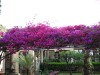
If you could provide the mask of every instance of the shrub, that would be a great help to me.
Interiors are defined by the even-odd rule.
[[[47,70],[55,70],[64,71],[68,71],[68,69],[69,71],[68,66],[70,66],[72,71],[77,71],[78,68],[79,70],[80,66],[82,68],[83,67],[83,63],[82,62],[72,63],[68,64],[65,62],[49,62],[46,66],[43,62],[40,66],[40,69],[43,70],[44,70],[45,67],[49,69]],[[100,62],[93,62],[95,72],[96,71],[100,71]]]

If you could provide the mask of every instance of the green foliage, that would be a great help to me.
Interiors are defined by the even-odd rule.
[[[44,57],[43,60],[43,62],[48,63],[49,61],[50,60],[46,57]]]
[[[43,58],[44,65],[42,65],[43,67],[42,71],[44,71],[44,75],[48,75],[49,73],[48,67],[46,67],[48,64],[49,63],[49,60],[48,57],[45,57]],[[44,70],[43,70],[44,69]]]
[[[42,63],[40,67],[42,71],[43,69],[44,71],[44,67],[48,68],[48,70],[54,70],[65,71],[69,69],[67,67],[68,65],[66,62],[49,62],[46,66],[45,63]],[[72,64],[70,62],[69,64],[70,66],[71,65],[72,71],[77,71],[77,69],[78,69],[84,65],[82,62],[77,62]],[[95,71],[99,71],[100,69],[100,62],[93,62],[94,68]]]
[[[100,62],[93,62],[91,63],[95,66],[100,66]]]
[[[64,62],[64,59],[63,58],[69,57],[75,59],[73,60],[78,60],[75,62],[83,62],[84,54],[79,52],[73,51],[62,51],[61,53],[60,51],[61,60],[62,58]],[[66,55],[67,55],[67,56],[66,57]]]
[[[44,71],[45,67],[49,69],[47,70],[55,70],[64,71],[68,70],[67,66],[69,65],[65,62],[49,62],[46,66],[45,63],[42,63],[40,67],[42,71],[43,69]],[[75,64],[77,63],[70,64],[72,63],[70,63],[68,64],[73,66],[71,66],[73,71],[74,70],[79,66],[82,66],[84,64],[80,63]]]
[[[32,66],[33,62],[33,55],[32,55],[29,53],[28,52],[25,56],[22,52],[19,56],[19,58],[14,58],[16,59],[12,61],[17,62],[21,65],[19,66],[21,66],[27,69],[28,69]]]

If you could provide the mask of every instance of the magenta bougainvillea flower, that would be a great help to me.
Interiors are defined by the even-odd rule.
[[[100,25],[94,25],[90,27],[90,26],[83,25],[81,24],[82,25],[69,26],[57,28],[52,27],[47,24],[37,23],[39,24],[28,23],[30,24],[23,28],[17,27],[16,27],[9,29],[5,34],[1,33],[0,34],[1,35],[3,35],[3,38],[0,39],[0,48],[4,48],[8,50],[13,53],[15,48],[15,50],[17,50],[21,49],[28,50],[26,49],[42,48],[42,49],[45,48],[53,48],[64,47],[68,45],[75,45],[73,46],[83,45],[85,47],[91,48],[95,48],[100,47]]]

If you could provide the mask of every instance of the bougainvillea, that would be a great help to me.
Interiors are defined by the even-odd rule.
[[[88,42],[86,45],[90,48],[99,48],[100,46],[100,25],[94,25],[96,26],[92,26],[86,37]]]
[[[100,43],[100,25],[94,25],[90,27],[91,26],[81,25],[69,26],[57,28],[52,27],[47,24],[37,23],[39,24],[34,24],[30,23],[29,25],[23,28],[15,27],[11,29],[9,29],[0,41],[0,46],[1,46],[0,48],[5,48],[9,50],[13,53],[15,48],[15,50],[23,49],[26,49],[24,50],[28,49],[41,48],[52,48],[63,47],[68,45],[72,45],[76,46],[78,45],[82,45],[86,47],[93,48],[93,47],[97,48],[95,47],[100,47],[99,45]],[[1,34],[3,35],[3,33],[0,33]]]
[[[29,43],[31,47],[42,48],[52,48],[62,46],[62,45],[61,41],[62,43],[61,39],[62,41],[61,33],[58,28],[53,28],[49,26],[44,24],[38,23],[36,26],[34,25],[29,26],[24,29],[30,33],[29,37],[30,39],[30,43]]]
[[[66,43],[68,43],[68,45],[74,45],[74,46],[77,46],[77,45],[84,45],[84,38],[86,34],[85,31],[83,29],[85,29],[86,27],[85,25],[66,26],[66,27],[59,28],[60,28],[63,36],[63,38]],[[67,45],[67,44],[66,45]]]
[[[4,49],[4,47],[9,50],[11,51],[9,52],[13,52],[13,49],[19,49],[19,47],[23,47],[26,43],[27,38],[26,40],[27,37],[24,35],[26,35],[25,31],[24,33],[23,30],[17,27],[16,27],[14,28],[13,28],[9,30],[8,29],[8,33],[7,31],[6,33],[0,41],[0,42],[3,47]]]

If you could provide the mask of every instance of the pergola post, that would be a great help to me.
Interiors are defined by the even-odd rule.
[[[40,62],[43,63],[43,50],[41,50],[40,53]]]
[[[14,63],[15,69],[15,73],[18,74],[19,72],[19,66],[18,62],[16,62]],[[14,59],[15,57],[18,58],[19,56],[19,52],[16,52],[16,54],[13,54]]]

